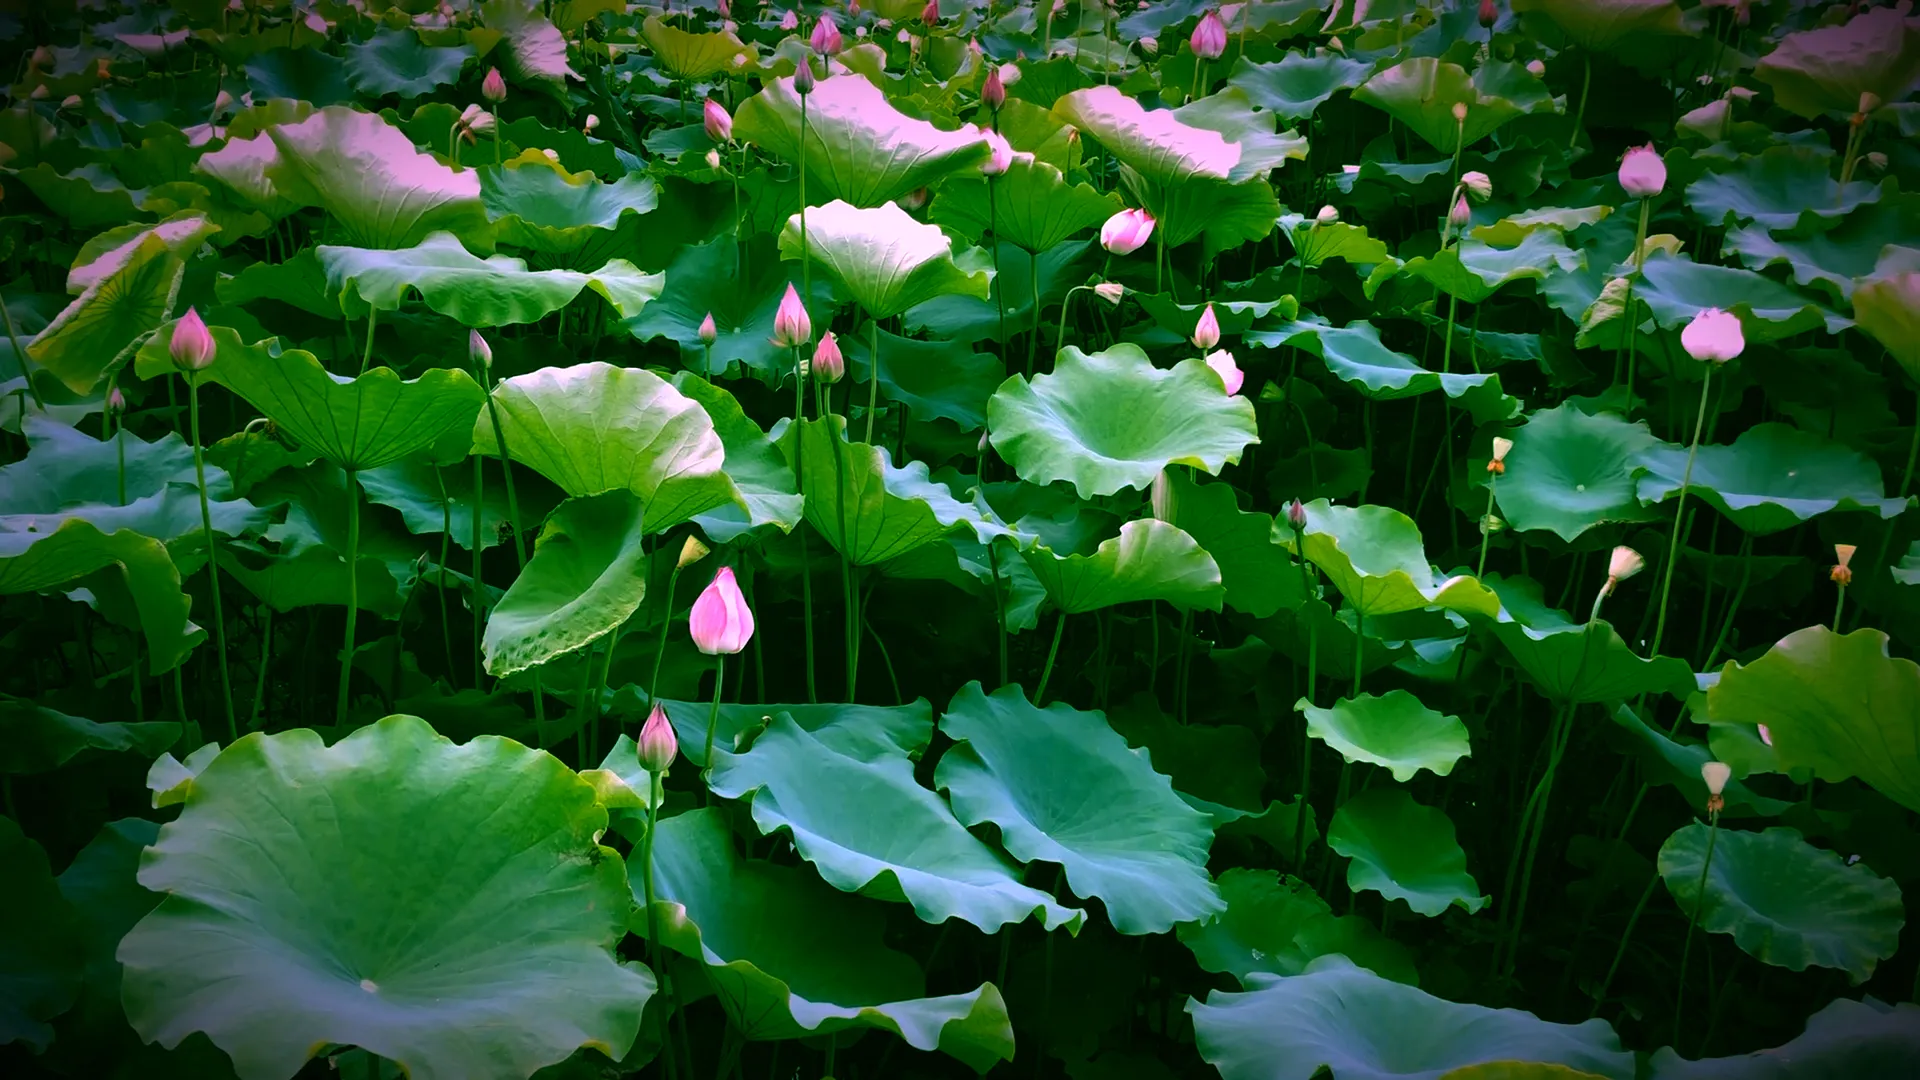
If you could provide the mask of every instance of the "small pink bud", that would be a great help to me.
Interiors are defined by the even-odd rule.
[[[1463,193],[1455,203],[1449,215],[1449,224],[1455,229],[1463,229],[1472,222],[1471,209],[1467,199]]]
[[[778,24],[778,29],[790,31],[797,29],[799,24],[798,16],[794,10],[789,9],[783,15]]]
[[[1629,148],[1623,158],[1618,171],[1618,182],[1629,197],[1643,198],[1658,196],[1663,191],[1667,176],[1667,170],[1661,158],[1650,144],[1645,146]]]
[[[666,772],[678,755],[677,737],[662,705],[656,702],[642,728],[636,743],[637,759],[644,770],[656,775]]]
[[[490,369],[493,355],[489,345],[476,328],[475,330],[470,330],[469,345],[470,360],[475,367],[483,372]]]
[[[823,383],[830,384],[837,383],[845,374],[845,363],[843,354],[832,331],[826,331],[814,351],[811,363],[811,373],[814,378]]]
[[[1204,60],[1210,61],[1218,59],[1225,51],[1227,39],[1227,31],[1217,12],[1209,11],[1202,18],[1196,26],[1190,38],[1190,46],[1194,54]]]
[[[810,62],[803,57],[793,77],[793,87],[797,95],[804,97],[811,94],[816,84],[816,79],[811,67]]]
[[[1191,341],[1195,347],[1204,350],[1211,350],[1219,343],[1221,332],[1219,323],[1212,304],[1208,303],[1201,314],[1191,335]]]
[[[1724,363],[1740,355],[1744,348],[1744,339],[1741,322],[1737,316],[1716,308],[1709,308],[1703,310],[1682,329],[1681,340],[1684,349],[1696,360],[1712,363]]]
[[[775,315],[773,342],[777,346],[790,348],[799,346],[811,340],[812,330],[809,315],[796,289],[790,283]]]
[[[190,307],[188,311],[175,325],[170,344],[171,358],[176,367],[183,371],[197,372],[206,369],[214,361],[216,347],[208,329],[195,308]]]
[[[1000,67],[996,65],[989,69],[980,92],[981,101],[990,109],[997,111],[1004,105],[1007,95]]]
[[[1229,396],[1237,394],[1244,383],[1244,374],[1238,367],[1232,354],[1225,350],[1218,350],[1208,354],[1205,358],[1205,362],[1221,379]]]
[[[722,567],[691,607],[689,619],[690,634],[698,649],[705,655],[737,654],[745,648],[753,636],[755,625],[753,616],[737,584],[732,567]]]
[[[1498,7],[1494,0],[1481,0],[1478,11],[1478,21],[1483,28],[1490,29],[1494,26],[1499,17]]]
[[[730,18],[731,12],[731,5],[729,0],[718,0],[717,5],[717,13],[724,19]]]
[[[124,394],[117,385],[110,389],[106,399],[106,409],[110,415],[117,418],[125,413],[127,404]]]
[[[815,52],[822,56],[831,56],[840,52],[843,46],[843,37],[830,13],[823,13],[815,25],[810,38],[810,45]]]
[[[1289,503],[1286,509],[1286,516],[1289,526],[1296,532],[1303,531],[1307,523],[1307,516],[1302,502],[1297,498]]]
[[[706,345],[712,345],[717,338],[717,327],[712,313],[708,312],[699,325],[697,333],[702,343]]]
[[[921,13],[921,21],[928,26],[936,25],[940,20],[939,0],[928,0]]]
[[[1101,244],[1111,254],[1125,256],[1137,250],[1148,242],[1155,226],[1155,219],[1143,209],[1127,209],[1112,215],[1103,225],[1101,231]]]
[[[483,80],[481,91],[483,98],[492,103],[497,104],[503,102],[507,95],[507,86],[498,68],[490,68]]]
[[[732,129],[732,118],[721,103],[709,97],[704,104],[704,123],[705,131],[709,139],[717,143],[730,142]]]

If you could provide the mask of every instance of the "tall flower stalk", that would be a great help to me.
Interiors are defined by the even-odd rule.
[[[1739,317],[1710,307],[1700,312],[1682,332],[1682,345],[1689,355],[1705,364],[1696,419],[1678,494],[1668,555],[1664,569],[1655,631],[1649,651],[1656,656],[1664,636],[1670,590],[1685,521],[1685,501],[1690,489],[1690,479],[1707,416],[1712,374],[1716,367],[1740,355],[1744,348],[1744,339]]]
[[[238,738],[227,651],[217,543],[212,524],[200,424],[199,386],[203,372],[216,360],[216,346],[205,323],[192,307],[175,326],[170,340],[170,354],[175,367],[181,372],[188,387],[190,438],[194,456],[197,490],[207,561],[213,612],[213,623],[222,702],[230,742]],[[348,609],[348,656],[343,659],[340,714],[344,718],[346,680],[350,661],[353,608]],[[357,538],[357,513],[352,505],[355,491],[352,473],[348,474],[348,493],[350,504],[350,546]]]

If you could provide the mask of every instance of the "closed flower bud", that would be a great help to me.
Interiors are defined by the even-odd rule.
[[[1619,583],[1635,575],[1644,568],[1644,559],[1636,550],[1625,546],[1618,546],[1613,549],[1609,560],[1608,576],[1602,590],[1602,595],[1611,595]]]
[[[1757,725],[1759,735],[1764,745],[1770,747],[1774,746],[1769,727],[1764,724]]]
[[[82,104],[82,99],[76,94],[66,96],[62,101],[60,107],[61,109],[70,111],[79,109]]]
[[[109,415],[117,418],[125,413],[127,404],[124,394],[117,385],[110,389],[107,395],[105,405]]]
[[[1101,245],[1111,254],[1125,256],[1137,250],[1148,242],[1155,226],[1155,219],[1143,209],[1127,209],[1112,215],[1103,225],[1101,231]]]
[[[36,101],[43,101],[48,99],[51,93],[47,85],[43,83],[35,86],[29,95],[30,99]]]
[[[1203,310],[1190,337],[1192,344],[1197,348],[1204,350],[1211,350],[1218,344],[1221,334],[1219,323],[1212,304],[1208,303]]]
[[[1546,71],[1545,63],[1537,58],[1529,61],[1526,65],[1526,69],[1529,74],[1536,78],[1544,78]]]
[[[732,131],[732,118],[718,100],[707,98],[703,107],[704,128],[709,139],[717,143],[730,142]]]
[[[1125,292],[1124,286],[1118,282],[1104,282],[1094,286],[1093,290],[1097,296],[1116,307],[1121,303]]]
[[[483,98],[495,104],[503,102],[507,95],[507,88],[504,78],[497,67],[490,68],[483,80],[481,90]]]
[[[596,114],[588,114],[583,121],[582,129],[585,134],[590,135],[598,128],[600,121]]]
[[[1244,382],[1244,374],[1238,367],[1232,354],[1225,350],[1217,350],[1206,355],[1203,362],[1221,378],[1227,394],[1231,396],[1238,393]]]
[[[1472,222],[1471,207],[1463,193],[1456,201],[1449,215],[1448,222],[1454,229],[1463,229]]]
[[[811,340],[811,323],[806,309],[796,289],[790,282],[775,316],[773,344],[783,347],[796,347]]]
[[[474,367],[483,372],[490,370],[493,357],[492,351],[489,345],[482,335],[476,330],[470,330],[469,341],[469,350],[470,360]]]
[[[713,344],[717,338],[717,329],[713,314],[709,311],[699,325],[697,332],[699,338],[702,343],[709,346]]]
[[[811,94],[816,84],[816,80],[809,61],[803,58],[793,77],[793,87],[796,94],[803,97]]]
[[[1682,329],[1681,340],[1684,349],[1696,360],[1712,363],[1724,363],[1740,355],[1744,348],[1744,340],[1741,323],[1737,316],[1716,308],[1709,308],[1702,311]]]
[[[1856,552],[1856,546],[1847,544],[1835,544],[1835,551],[1837,562],[1830,570],[1830,580],[1844,588],[1850,585],[1853,577],[1849,562]]]
[[[708,167],[716,172],[722,170],[722,160],[717,148],[710,148],[704,156],[704,160]]]
[[[936,25],[940,19],[940,10],[938,0],[929,0],[922,10],[920,18],[923,23],[928,26]]]
[[[1484,171],[1469,171],[1462,175],[1460,183],[1465,192],[1475,202],[1484,202],[1489,199],[1492,193],[1492,180]]]
[[[1504,459],[1513,447],[1512,440],[1497,436],[1492,439],[1492,455],[1487,467],[1487,471],[1496,475],[1503,475],[1505,471]]]
[[[1007,94],[1000,67],[996,66],[989,68],[980,92],[980,99],[988,108],[997,111],[1005,104]]]
[[[1463,102],[1456,102],[1451,108],[1451,113],[1457,124],[1464,124],[1468,114],[1468,106]]]
[[[1314,221],[1315,226],[1328,226],[1339,222],[1340,218],[1339,211],[1332,204],[1322,206],[1315,216]]]
[[[1303,531],[1307,523],[1307,515],[1303,503],[1297,498],[1288,503],[1285,513],[1286,519],[1290,528],[1297,532]]]
[[[827,331],[822,336],[814,351],[811,362],[811,375],[820,382],[828,384],[837,383],[845,374],[845,362],[843,354],[832,331]]]
[[[1227,31],[1217,12],[1209,11],[1204,15],[1196,26],[1190,38],[1190,46],[1194,55],[1204,60],[1210,61],[1218,59],[1225,51],[1227,39]]]
[[[830,13],[823,13],[815,25],[810,37],[811,48],[820,56],[831,56],[840,52],[843,46],[843,37]]]
[[[731,7],[730,0],[717,0],[716,11],[723,19],[730,18],[731,12]]]
[[[1498,20],[1499,12],[1495,0],[1481,0],[1478,11],[1478,21],[1483,28],[1491,29]]]
[[[462,112],[458,122],[469,142],[473,141],[476,134],[491,134],[494,129],[495,121],[493,114],[475,105],[468,105]]]
[[[1865,155],[1864,159],[1867,165],[1876,172],[1884,172],[1888,166],[1889,160],[1885,152],[1874,151]]]
[[[1618,172],[1618,182],[1627,195],[1638,198],[1648,198],[1662,194],[1667,177],[1667,169],[1659,155],[1650,145],[1630,148],[1623,157]]]
[[[637,758],[642,768],[651,774],[657,775],[666,772],[678,755],[677,737],[662,705],[656,701],[636,741]]]
[[[1149,490],[1149,506],[1153,518],[1170,524],[1174,522],[1175,508],[1175,500],[1168,472],[1164,468],[1154,477]]]
[[[684,543],[676,564],[676,570],[683,570],[705,558],[711,551],[697,536],[689,535]]]
[[[797,29],[799,24],[798,16],[794,10],[789,9],[783,15],[778,24],[778,29],[790,31]]]
[[[688,630],[696,646],[705,655],[737,654],[745,648],[751,639],[755,630],[754,618],[738,586],[732,567],[722,567],[691,607]]]
[[[1138,43],[1141,50],[1145,55],[1150,56],[1157,55],[1158,49],[1158,45],[1157,38],[1152,36],[1141,37]]]
[[[187,313],[175,323],[170,343],[170,355],[175,366],[182,371],[195,372],[205,370],[214,361],[216,348],[208,329],[195,308],[190,307]]]

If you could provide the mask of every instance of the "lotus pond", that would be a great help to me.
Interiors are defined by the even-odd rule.
[[[418,1080],[1037,1077],[1077,1080],[1832,1080],[1920,1075],[1920,492],[1920,20],[1907,0],[1150,0],[879,0],[798,6],[742,0],[15,0],[0,11],[8,84],[0,137],[0,1067],[9,1077]]]

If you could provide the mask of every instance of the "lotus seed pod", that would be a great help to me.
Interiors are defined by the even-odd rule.
[[[732,567],[722,567],[693,604],[689,617],[689,632],[697,648],[705,655],[728,655],[740,653],[751,640],[755,629],[754,618],[738,585]]]
[[[684,542],[676,564],[676,570],[683,570],[705,558],[710,552],[710,548],[700,540],[698,536],[689,535]]]
[[[190,307],[186,314],[175,324],[170,343],[170,355],[175,366],[182,371],[197,372],[206,369],[214,361],[216,347],[207,327],[195,308]]]
[[[1221,379],[1229,396],[1237,394],[1244,383],[1244,374],[1238,367],[1232,354],[1225,350],[1218,350],[1208,354],[1204,361]]]
[[[658,775],[666,772],[678,755],[677,737],[662,705],[656,701],[636,741],[636,754],[641,767],[651,774]]]
[[[1202,350],[1212,350],[1219,342],[1222,332],[1211,301],[1205,307],[1197,322],[1190,339],[1194,346]]]
[[[1487,471],[1496,475],[1502,475],[1505,471],[1504,459],[1513,447],[1512,440],[1497,436],[1492,439],[1492,455],[1487,466]]]
[[[1741,323],[1737,316],[1716,308],[1703,309],[1681,332],[1682,347],[1696,360],[1712,363],[1724,363],[1739,356],[1745,347]]]
[[[843,354],[832,331],[826,331],[816,347],[811,360],[811,375],[820,382],[831,385],[841,380],[845,374],[845,362]]]
[[[1837,561],[1830,569],[1830,580],[1844,588],[1850,585],[1853,577],[1849,562],[1856,552],[1856,546],[1848,544],[1836,544],[1834,548]]]

